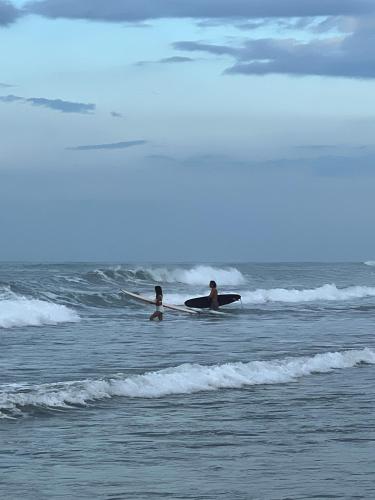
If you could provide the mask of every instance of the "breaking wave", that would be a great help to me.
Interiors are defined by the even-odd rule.
[[[122,283],[125,281],[148,281],[164,283],[180,283],[190,285],[200,285],[207,286],[210,280],[215,280],[221,285],[229,285],[233,286],[243,284],[245,279],[241,272],[235,268],[231,267],[225,268],[219,268],[203,265],[198,265],[189,269],[181,268],[170,269],[165,268],[140,267],[133,269],[127,269],[120,266],[104,269],[98,269],[88,272],[85,276],[87,280],[92,283]]]
[[[375,266],[375,261],[368,261],[364,262],[365,265],[370,266]]]
[[[76,322],[80,319],[77,313],[65,306],[52,303],[36,299],[27,299],[24,297],[19,296],[9,291],[7,294],[2,293],[0,297],[0,328],[8,328],[26,326],[54,325],[66,322]]]
[[[375,297],[375,287],[355,286],[339,289],[333,284],[326,284],[320,287],[312,289],[304,289],[300,290],[296,289],[277,288],[273,289],[257,289],[253,291],[240,291],[242,304],[262,304],[275,302],[284,303],[299,303],[319,301],[344,301],[353,299],[357,299],[369,297]],[[183,304],[187,299],[192,298],[191,294],[167,293],[164,296],[166,303],[175,304]],[[224,291],[221,293],[233,293]],[[235,289],[234,293],[238,293]]]
[[[235,268],[217,268],[209,266],[202,266],[196,266],[190,269],[176,268],[178,269],[157,268],[144,270],[144,272],[148,273],[152,279],[158,282],[175,283],[181,283],[191,285],[197,285],[208,286],[209,280],[215,280],[221,285],[238,285],[243,284],[245,280],[241,272]]]
[[[224,389],[240,389],[244,387],[266,384],[276,384],[289,383],[303,377],[319,373],[327,373],[337,369],[350,368],[360,364],[375,364],[375,352],[367,348],[359,350],[323,353],[310,357],[300,357],[269,361],[256,361],[245,363],[240,362],[209,366],[194,364],[186,364],[176,367],[129,377],[119,375],[108,379],[88,380],[36,385],[8,385],[0,387],[0,415],[11,417],[21,413],[29,407],[50,409],[57,408],[66,408],[84,405],[94,401],[115,397],[148,398],[158,398],[170,395],[179,395]]]
[[[342,301],[359,298],[371,297],[375,297],[375,287],[359,286],[353,286],[341,289],[337,288],[335,284],[326,284],[320,287],[312,289],[303,289],[305,290],[279,288],[273,289],[258,289],[254,291],[249,291],[242,293],[242,301],[246,304],[259,304],[269,302],[286,302],[293,303],[319,301]]]

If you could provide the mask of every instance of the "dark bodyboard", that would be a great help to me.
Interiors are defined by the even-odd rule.
[[[192,308],[198,308],[202,309],[206,308],[210,308],[211,304],[210,298],[207,296],[203,297],[199,297],[191,299],[185,301],[185,306]],[[230,304],[237,301],[241,299],[241,296],[238,294],[219,294],[218,297],[219,306]]]

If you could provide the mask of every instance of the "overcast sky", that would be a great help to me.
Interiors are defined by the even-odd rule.
[[[0,1],[0,227],[1,231],[0,260],[217,261],[236,261],[367,260],[375,258],[375,102],[375,0],[74,0]]]

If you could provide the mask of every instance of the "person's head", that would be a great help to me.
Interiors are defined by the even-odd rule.
[[[155,286],[155,292],[157,296],[159,295],[163,295],[161,286]]]
[[[217,286],[215,281],[211,280],[209,285],[211,289],[212,288],[216,288]]]

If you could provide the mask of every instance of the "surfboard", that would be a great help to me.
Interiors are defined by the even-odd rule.
[[[210,298],[207,296],[203,297],[199,297],[191,299],[185,301],[185,306],[192,308],[200,308],[198,309],[210,308],[211,303],[210,302]],[[219,294],[218,297],[219,306],[230,304],[237,301],[241,299],[241,296],[238,294]]]
[[[150,304],[155,306],[155,301],[139,294],[122,289],[120,291],[126,295],[132,298],[141,302]],[[188,307],[179,306],[170,304],[165,304],[163,301],[163,304],[164,308],[184,313],[193,314],[191,315],[199,314],[199,312],[188,308]]]

